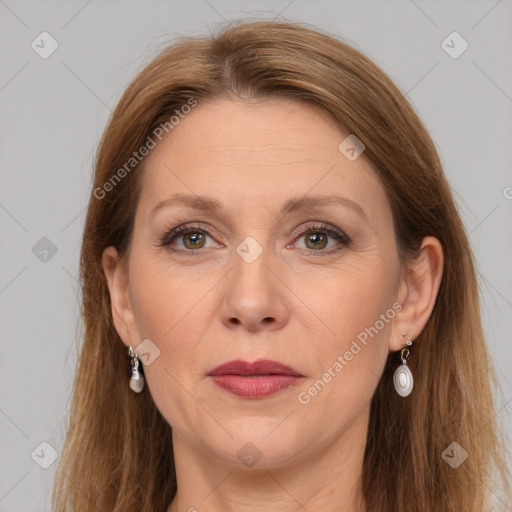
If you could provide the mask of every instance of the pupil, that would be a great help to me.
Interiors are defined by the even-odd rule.
[[[312,242],[313,246],[316,248],[321,247],[319,248],[324,248],[326,244],[326,238],[324,235],[314,234],[308,236],[308,242]]]
[[[195,247],[202,246],[201,242],[205,240],[202,240],[203,236],[201,233],[193,233],[185,235],[185,244],[186,246],[188,241],[191,245]]]

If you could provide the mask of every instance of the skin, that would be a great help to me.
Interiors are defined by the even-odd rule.
[[[103,265],[109,287],[115,326],[124,344],[135,347],[146,338],[159,348],[161,354],[143,370],[154,402],[172,428],[179,491],[167,511],[295,511],[299,509],[349,512],[366,510],[360,502],[360,481],[370,403],[390,351],[404,348],[403,331],[415,339],[424,328],[433,308],[442,276],[442,250],[438,239],[425,237],[418,259],[407,266],[399,262],[390,206],[383,187],[364,155],[350,162],[337,148],[347,135],[322,112],[288,100],[218,101],[200,104],[147,156],[130,251],[122,260],[112,246],[104,250]],[[305,376],[298,385],[262,399],[241,399],[217,387],[206,374],[219,364],[235,359],[253,361],[264,357],[288,364]],[[298,400],[298,394],[309,389],[349,348],[358,335],[389,311],[395,302],[403,306],[316,396],[305,405]],[[281,214],[281,207],[289,198],[332,194],[357,202],[365,216],[346,206],[328,205]],[[151,216],[153,206],[177,193],[212,197],[222,203],[223,210],[215,212],[174,205],[160,208]],[[203,237],[181,234],[173,240],[172,247],[197,254],[176,253],[158,244],[170,230],[187,222],[211,231]],[[250,264],[235,251],[248,235],[254,238],[264,251]],[[236,455],[250,441],[262,456],[254,466],[248,468]],[[345,233],[351,240],[346,246],[317,227],[323,223]],[[312,233],[299,235],[296,229],[312,225]]]

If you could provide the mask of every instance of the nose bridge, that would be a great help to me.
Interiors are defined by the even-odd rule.
[[[270,284],[269,279],[270,272],[268,268],[269,262],[269,248],[260,244],[254,237],[250,236],[245,238],[236,248],[233,257],[232,285],[241,284],[243,289],[249,287],[256,291],[263,291],[268,290]]]
[[[269,262],[269,251],[268,247],[264,247],[252,237],[248,237],[236,247],[235,254],[233,254],[233,262],[234,268],[232,273],[229,293],[239,308],[262,308],[270,301],[271,297],[276,295],[276,292],[272,293],[274,286],[271,273],[268,268]]]
[[[287,320],[288,313],[282,291],[273,272],[269,269],[271,265],[272,251],[262,245],[265,242],[261,236],[262,244],[252,236],[248,236],[237,246],[233,254],[233,269],[230,273],[221,311],[223,323],[231,328],[235,325],[242,325],[249,330],[256,331],[269,326],[273,328],[281,328]]]

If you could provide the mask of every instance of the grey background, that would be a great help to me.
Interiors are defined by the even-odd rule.
[[[0,454],[0,511],[50,511],[49,498],[56,462],[44,469],[37,465],[51,462],[51,448],[39,444],[46,441],[60,454],[77,350],[79,288],[76,279],[80,244],[94,153],[110,112],[132,77],[176,34],[205,34],[225,19],[250,18],[283,18],[310,23],[342,37],[369,56],[391,76],[420,115],[434,139],[457,200],[477,258],[485,330],[501,386],[498,402],[498,415],[510,436],[512,399],[512,353],[510,332],[512,328],[512,241],[511,236],[512,188],[512,1],[429,2],[417,0],[340,2],[191,0],[187,2],[133,2],[107,1],[30,2],[0,0],[0,36],[3,58],[0,72],[1,158],[0,217],[0,320],[1,350]],[[44,60],[30,46],[42,31],[50,33],[60,46],[51,56]],[[470,46],[455,60],[440,45],[451,32],[458,31]],[[54,254],[34,253],[48,248],[47,237],[58,251]]]

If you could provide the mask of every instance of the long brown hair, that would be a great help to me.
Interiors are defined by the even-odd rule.
[[[398,250],[404,265],[415,255],[423,237],[431,235],[441,240],[445,263],[440,291],[429,322],[417,341],[410,365],[416,382],[413,395],[403,400],[392,388],[392,374],[399,362],[391,354],[372,400],[362,483],[367,512],[480,512],[490,506],[488,498],[508,496],[507,472],[493,396],[496,383],[481,325],[477,285],[472,252],[432,139],[406,99],[382,70],[350,45],[302,24],[262,21],[233,24],[212,37],[185,38],[168,47],[135,78],[120,100],[105,131],[97,155],[94,180],[83,237],[80,265],[82,293],[83,341],[75,377],[68,430],[55,481],[53,500],[55,512],[75,511],[164,512],[177,491],[171,429],[154,404],[147,386],[138,396],[129,389],[126,350],[113,325],[108,288],[101,264],[103,249],[114,245],[123,257],[129,249],[144,159],[114,182],[113,176],[147,141],[157,128],[192,98],[199,103],[220,98],[284,98],[305,102],[325,111],[342,127],[365,143],[364,157],[373,165],[387,193],[392,209]],[[442,453],[455,441],[469,456],[457,469],[447,463]]]

